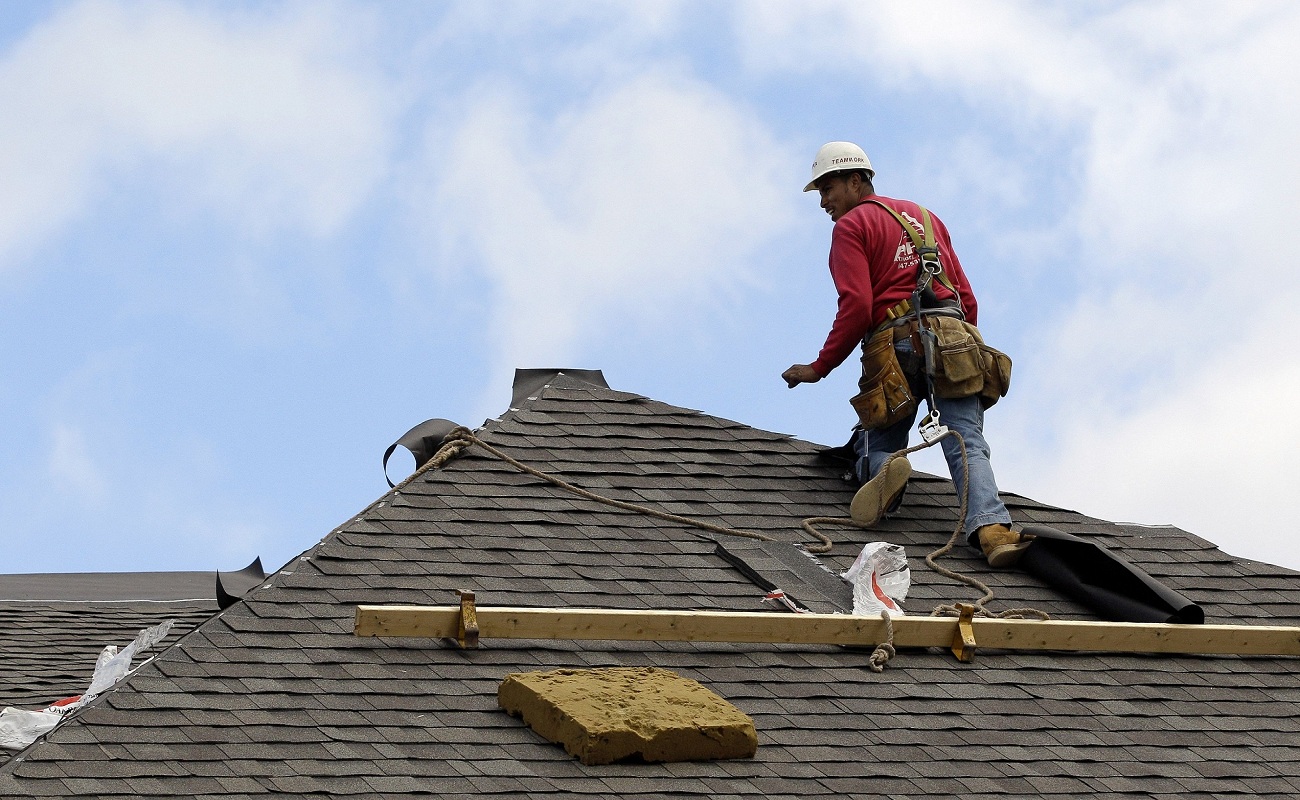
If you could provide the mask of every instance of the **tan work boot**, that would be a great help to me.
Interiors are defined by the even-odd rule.
[[[981,548],[990,565],[995,568],[1003,568],[1012,566],[1019,560],[1032,540],[1024,538],[1020,533],[1011,530],[1008,526],[1001,524],[989,524],[978,529],[978,539]]]
[[[905,456],[889,459],[878,474],[860,488],[851,502],[850,515],[855,522],[865,526],[874,525],[884,516],[905,489],[912,472],[910,463]]]

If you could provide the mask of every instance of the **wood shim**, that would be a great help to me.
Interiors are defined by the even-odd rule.
[[[883,619],[846,615],[731,612],[477,607],[480,638],[732,642],[873,646],[886,639]],[[1067,621],[1007,620],[976,617],[972,625],[980,649],[1082,651],[1216,655],[1300,655],[1300,628],[1238,625],[1187,625]],[[459,606],[382,606],[358,605],[354,633],[359,636],[455,638],[458,632]],[[957,618],[903,617],[893,619],[896,647],[949,647],[957,630]]]

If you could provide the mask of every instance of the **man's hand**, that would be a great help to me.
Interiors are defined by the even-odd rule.
[[[817,373],[810,365],[800,364],[795,364],[782,373],[782,377],[787,383],[789,388],[793,388],[800,383],[814,383],[820,380],[822,376]]]

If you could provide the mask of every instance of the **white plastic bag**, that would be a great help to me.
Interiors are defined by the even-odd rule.
[[[880,542],[866,544],[852,566],[840,576],[853,585],[853,614],[859,616],[877,616],[883,611],[887,611],[892,615],[904,615],[901,604],[905,599],[910,586],[910,570],[903,546]]]
[[[16,751],[24,749],[36,739],[54,728],[62,717],[61,713],[46,711],[30,711],[6,706],[0,713],[0,748]]]
[[[173,625],[173,621],[168,620],[156,626],[142,630],[133,642],[120,649],[115,646],[106,646],[98,657],[90,686],[84,695],[61,701],[39,712],[9,707],[0,712],[0,748],[18,751],[25,748],[41,736],[53,729],[61,719],[89,702],[130,673],[132,660],[136,654],[150,650],[165,637]]]
[[[168,620],[156,626],[141,630],[135,640],[119,650],[116,646],[106,646],[98,657],[91,684],[85,694],[87,698],[93,698],[115,684],[131,671],[132,660],[136,654],[152,648],[165,637],[174,624],[172,620]]]

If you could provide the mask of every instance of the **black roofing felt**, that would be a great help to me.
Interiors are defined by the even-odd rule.
[[[716,543],[695,529],[594,504],[515,471],[473,447],[457,459],[390,492],[237,604],[198,627],[132,678],[0,769],[0,797],[251,797],[274,793],[326,797],[542,797],[568,793],[593,797],[1153,797],[1294,796],[1300,788],[1297,659],[979,652],[970,665],[937,651],[902,651],[881,675],[864,668],[866,654],[831,647],[485,640],[480,650],[462,651],[441,641],[358,638],[351,634],[356,603],[453,603],[455,588],[474,589],[481,605],[759,610],[764,590],[716,552]],[[612,496],[800,542],[800,518],[842,515],[853,490],[817,457],[816,445],[561,376],[480,432],[485,439],[529,463]],[[760,743],[755,759],[709,763],[582,765],[495,706],[496,686],[512,670],[655,664],[700,681],[754,717]],[[1014,517],[1098,539],[1204,606],[1208,622],[1300,624],[1298,573],[1227,556],[1208,542],[1174,529],[1116,526],[1007,494]],[[928,570],[920,557],[946,540],[957,509],[950,481],[919,474],[900,514],[872,532],[832,528],[837,546],[821,560],[834,571],[847,568],[864,542],[881,538],[908,547],[914,579],[906,610],[924,615],[935,603],[974,599],[970,591]],[[994,607],[1034,605],[1060,618],[1092,618],[1090,612],[1023,572],[990,572],[964,548],[944,563],[982,576],[999,594]]]

